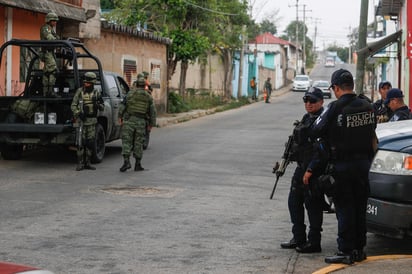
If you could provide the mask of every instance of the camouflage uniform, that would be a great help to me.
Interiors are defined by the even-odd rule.
[[[82,143],[77,152],[78,165],[75,170],[79,171],[83,169],[95,169],[90,163],[92,152],[94,147],[96,131],[95,130],[97,122],[97,110],[104,110],[104,102],[100,93],[95,89],[93,85],[97,76],[93,73],[89,72],[85,74],[86,79],[83,81],[86,83],[92,83],[92,85],[88,87],[83,87],[78,89],[75,94],[72,101],[71,108],[73,115],[82,127]]]
[[[121,173],[132,167],[131,166],[129,158],[131,153],[133,152],[133,156],[136,160],[134,171],[139,171],[144,169],[141,165],[141,161],[143,154],[143,145],[146,126],[146,119],[150,128],[156,124],[156,112],[152,96],[144,90],[145,82],[143,75],[139,75],[136,85],[138,87],[133,87],[126,96],[119,109],[119,118],[123,120],[122,132],[121,136],[122,142],[122,154],[124,158],[124,164],[120,169]]]
[[[41,58],[44,63],[42,82],[44,95],[48,95],[49,96],[53,95],[53,88],[55,84],[56,80],[55,74],[57,71],[57,66],[55,56],[53,49],[43,48],[42,50],[42,54]],[[58,16],[54,13],[48,13],[46,16],[46,24],[43,25],[40,30],[40,40],[58,40],[59,36],[55,32],[55,31],[50,22],[53,21],[58,21]]]

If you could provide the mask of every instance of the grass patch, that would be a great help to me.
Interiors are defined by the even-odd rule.
[[[241,97],[238,101],[234,98],[228,101],[221,96],[216,95],[204,90],[197,90],[189,89],[185,97],[183,97],[177,93],[173,92],[169,93],[168,100],[168,113],[176,113],[187,112],[191,110],[200,109],[209,109],[216,108],[217,113],[218,112],[240,107],[250,103],[247,97]]]

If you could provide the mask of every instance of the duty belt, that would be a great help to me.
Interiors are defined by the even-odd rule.
[[[140,113],[128,113],[132,116],[136,116],[134,117],[146,119],[147,118],[146,114]]]

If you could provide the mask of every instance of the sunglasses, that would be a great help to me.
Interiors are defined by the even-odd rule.
[[[303,101],[304,103],[308,103],[309,102],[311,104],[317,103],[319,101],[316,99],[308,96],[304,96],[306,97],[303,97]]]

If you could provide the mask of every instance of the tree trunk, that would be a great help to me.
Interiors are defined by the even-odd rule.
[[[232,94],[232,78],[233,72],[232,57],[232,53],[230,49],[222,49],[221,52],[221,56],[224,69],[225,72],[224,77],[224,95],[225,99],[229,100],[231,98]]]
[[[185,95],[185,91],[186,75],[188,67],[188,62],[186,61],[182,61],[181,64],[181,71],[180,78],[179,89],[179,93],[182,97],[183,96]]]

